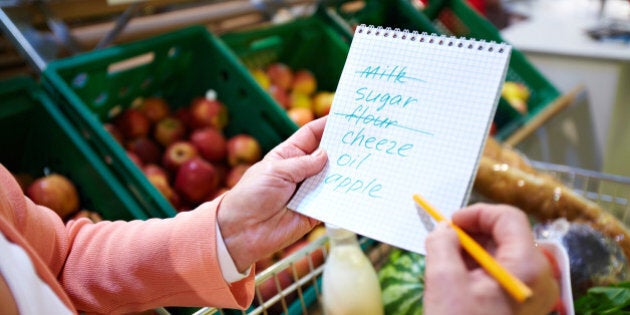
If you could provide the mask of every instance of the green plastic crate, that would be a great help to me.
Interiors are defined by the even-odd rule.
[[[283,62],[293,69],[308,69],[313,73],[317,80],[319,90],[335,91],[349,50],[350,43],[338,34],[336,30],[328,25],[320,18],[316,16],[311,16],[280,24],[224,34],[221,38],[239,58],[245,67],[249,69],[265,67],[273,62]]]
[[[120,183],[94,151],[89,146],[49,97],[34,80],[28,77],[18,77],[0,83],[0,149],[0,162],[10,171],[15,174],[27,174],[35,178],[54,172],[68,177],[76,186],[80,196],[81,207],[100,213],[103,218],[110,220],[123,220],[146,219],[147,215],[133,197]]]
[[[203,96],[208,89],[217,90],[218,97],[227,107],[230,118],[224,132],[229,136],[239,133],[247,133],[258,139],[265,153],[292,134],[296,129],[295,125],[242,66],[239,61],[221,41],[201,26],[192,26],[184,29],[147,39],[52,62],[43,73],[44,82],[47,88],[58,97],[66,112],[99,153],[118,174],[127,187],[145,201],[147,212],[156,217],[172,217],[177,211],[150,183],[139,168],[128,158],[124,150],[103,127],[103,123],[121,110],[130,106],[137,97],[162,96],[173,109],[189,105],[194,97]]]
[[[352,37],[352,26],[358,24],[378,25],[386,27],[403,29],[496,42],[506,42],[500,35],[498,29],[462,0],[430,0],[429,5],[422,9],[415,7],[410,0],[393,0],[389,1],[373,0],[366,0],[363,8],[357,11],[345,10],[343,6],[348,1],[337,1],[331,0],[324,3],[318,10],[318,15],[322,16],[335,25],[335,29],[348,40]],[[512,52],[505,80],[523,83],[529,88],[531,94],[528,104],[528,113],[523,115],[514,110],[503,98],[500,100],[494,120],[498,130],[496,138],[504,140],[526,122],[537,114],[559,96],[560,92],[534,67],[518,49],[512,46]]]

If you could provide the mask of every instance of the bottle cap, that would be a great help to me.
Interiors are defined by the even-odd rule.
[[[326,223],[325,225],[326,227],[327,234],[332,238],[352,237],[357,235],[354,232],[347,230],[335,225]]]

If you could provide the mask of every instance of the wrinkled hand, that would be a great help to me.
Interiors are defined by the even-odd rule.
[[[453,223],[466,231],[491,253],[499,263],[533,290],[533,296],[523,303],[519,303],[506,293],[499,283],[471,260],[461,248],[456,232],[445,223],[440,223],[429,235],[426,241],[427,258],[426,275],[426,289],[424,299],[425,314],[548,314],[559,297],[559,286],[552,274],[551,266],[542,252],[535,245],[530,225],[523,212],[510,206],[502,205],[476,204],[456,212],[452,219]]]
[[[243,272],[256,261],[291,244],[311,230],[319,221],[287,209],[286,205],[294,193],[298,183],[322,170],[328,158],[323,150],[317,150],[324,129],[326,118],[321,118],[302,127],[288,139],[273,149],[259,162],[251,166],[236,185],[224,196],[218,211],[218,223],[227,248],[239,271]]]

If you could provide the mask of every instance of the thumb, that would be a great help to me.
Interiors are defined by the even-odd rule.
[[[459,240],[455,231],[447,222],[439,222],[434,230],[430,233],[425,242],[426,248],[426,262],[427,282],[442,283],[456,283],[460,281],[467,272],[466,266],[461,254],[461,249]]]
[[[327,154],[323,149],[319,148],[312,153],[313,154],[295,157],[280,161],[279,163],[283,172],[290,175],[292,179],[295,183],[301,182],[308,177],[315,175],[323,169],[327,161]]]

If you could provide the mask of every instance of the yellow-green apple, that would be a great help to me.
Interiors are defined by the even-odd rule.
[[[147,137],[139,137],[131,140],[127,143],[126,149],[136,154],[144,164],[152,163],[156,164],[160,162],[162,155],[162,150],[158,144],[153,140]]]
[[[190,136],[190,142],[194,145],[201,156],[205,159],[211,162],[219,162],[224,160],[227,154],[226,139],[222,132],[216,129],[209,127],[193,130]]]
[[[216,129],[221,130],[227,125],[228,119],[228,113],[227,109],[223,103],[217,99],[216,91],[212,90],[209,90],[204,97],[198,97],[193,100],[190,106],[190,117],[193,128],[211,127]]]
[[[182,140],[173,143],[167,147],[162,158],[162,165],[168,170],[172,172],[176,172],[179,167],[187,161],[199,155],[198,151],[195,147],[190,141]]]
[[[325,226],[323,224],[319,224],[310,231],[307,235],[306,240],[309,242],[313,242],[317,240],[323,236],[327,234]]]
[[[270,87],[271,83],[269,78],[266,73],[262,69],[258,68],[255,68],[251,70],[251,72],[252,76],[259,85],[265,90],[266,90]]]
[[[230,166],[235,166],[239,164],[252,164],[260,160],[262,156],[262,150],[260,144],[257,139],[247,134],[238,134],[228,139],[227,144],[227,161]]]
[[[170,109],[168,103],[163,99],[159,97],[149,97],[144,100],[138,108],[138,110],[144,114],[152,123],[155,123],[166,117],[170,115]]]
[[[229,169],[229,170],[226,176],[225,181],[225,186],[229,189],[233,188],[238,182],[239,181],[250,166],[249,164],[239,164]]]
[[[287,110],[287,114],[290,119],[298,126],[300,127],[313,120],[314,120],[315,116],[311,110],[307,108],[298,107],[296,108],[291,108]]]
[[[212,164],[200,157],[193,157],[193,158],[183,163],[179,168],[176,175],[174,186],[175,190],[188,202],[197,203],[203,202],[210,195],[216,190],[216,172]]]
[[[167,116],[156,123],[154,127],[153,132],[154,139],[164,147],[167,147],[171,144],[175,142],[183,139],[186,135],[186,128],[183,122],[179,119],[171,116]]]
[[[324,91],[320,91],[315,94],[313,98],[313,112],[317,118],[325,116],[329,114],[333,102],[334,96],[334,92]]]
[[[313,105],[313,101],[311,97],[310,96],[300,92],[294,91],[293,90],[290,94],[290,101],[289,108],[305,108],[311,110],[312,110]]]
[[[54,173],[38,178],[30,184],[26,190],[26,194],[34,203],[48,207],[57,213],[61,218],[65,218],[69,215],[79,210],[80,201],[78,192],[73,182],[64,175]]]
[[[501,94],[504,99],[517,111],[522,114],[526,114],[528,110],[527,105],[528,100],[530,96],[530,92],[527,86],[522,83],[513,81],[505,81],[502,89]]]
[[[130,108],[125,110],[119,115],[115,117],[114,123],[121,132],[126,139],[134,139],[140,137],[144,137],[148,135],[151,127],[151,123],[147,116],[146,116],[137,109],[133,108]]]
[[[306,69],[300,69],[294,73],[292,85],[292,91],[301,93],[311,96],[317,89],[317,82],[315,77],[312,72]]]
[[[269,78],[272,85],[275,85],[285,90],[290,89],[292,84],[293,78],[293,72],[291,68],[285,64],[280,62],[276,62],[269,65],[266,70],[267,75]]]

